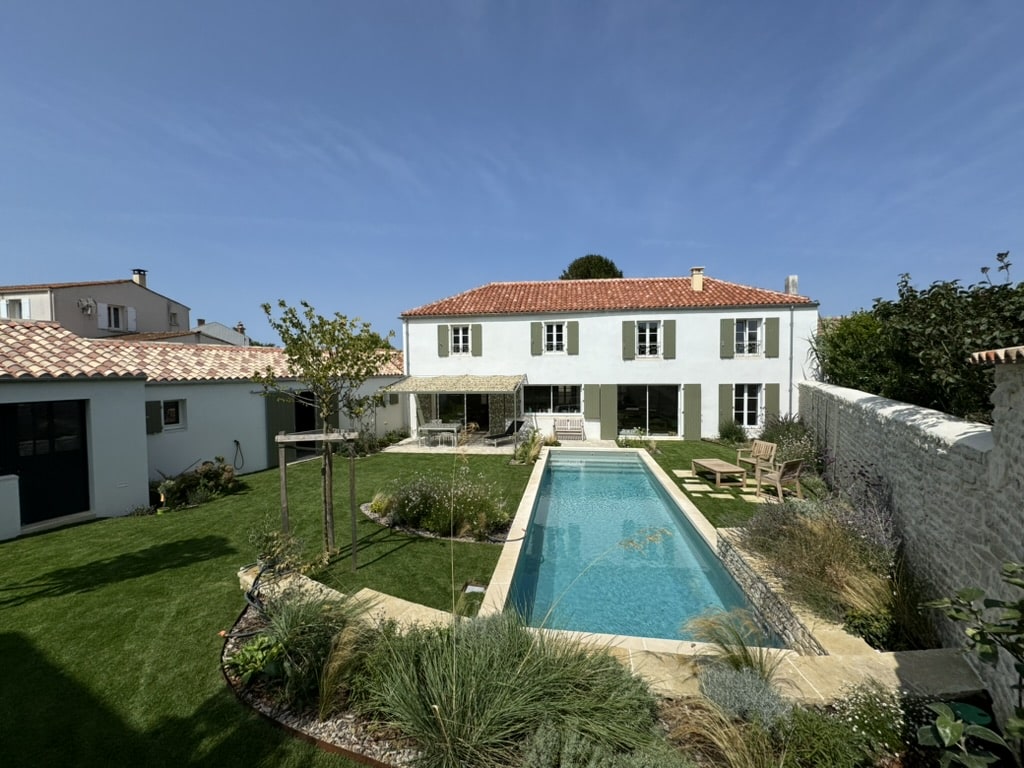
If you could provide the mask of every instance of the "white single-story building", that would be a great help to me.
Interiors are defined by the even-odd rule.
[[[276,433],[317,429],[315,409],[291,400],[263,396],[263,388],[252,380],[255,374],[270,367],[281,382],[300,392],[303,384],[290,375],[280,348],[157,343],[80,338],[54,322],[0,320],[0,538],[7,538],[55,523],[125,514],[149,503],[149,482],[173,476],[220,455],[241,474],[277,466]],[[342,429],[365,428],[379,434],[407,427],[406,409],[396,396],[368,414],[362,425],[341,423]],[[380,374],[364,384],[362,390],[370,394],[402,377],[402,354],[398,352],[382,363]]]

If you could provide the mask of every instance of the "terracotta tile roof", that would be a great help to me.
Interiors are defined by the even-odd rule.
[[[0,322],[0,379],[119,378],[139,378],[145,375],[141,368],[126,363],[116,351],[96,347],[91,340],[78,337],[54,322],[5,320]]]
[[[636,278],[493,283],[404,312],[402,318],[468,315],[486,315],[672,309],[699,309],[798,305],[817,306],[816,302],[806,297],[750,287],[704,276],[702,291],[692,291],[690,277],[658,278]]]
[[[1013,347],[991,350],[976,352],[970,356],[970,361],[975,364],[981,365],[990,364],[1007,364],[1024,363],[1024,346]]]
[[[210,382],[251,380],[254,373],[264,371],[269,365],[280,379],[292,379],[282,349],[274,347],[235,347],[223,345],[203,345],[80,338],[53,321],[0,321],[0,379],[18,379],[142,377],[155,382]],[[396,350],[382,365],[380,376],[400,376],[403,372],[402,352]]]
[[[38,284],[14,285],[8,285],[0,286],[0,292],[33,292],[64,288],[83,287],[102,285],[111,285],[133,283],[134,281],[130,279],[116,279],[118,280],[73,282]]]

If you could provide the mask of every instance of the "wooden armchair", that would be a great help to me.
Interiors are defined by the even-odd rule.
[[[756,495],[761,496],[762,485],[774,486],[779,501],[783,502],[783,487],[787,485],[795,485],[795,491],[798,498],[803,500],[802,489],[799,479],[799,475],[802,468],[803,459],[795,459],[776,466],[761,465],[756,472]]]
[[[756,473],[758,469],[766,465],[771,468],[774,464],[777,447],[775,443],[758,440],[754,440],[751,447],[738,449],[736,464],[751,471]]]

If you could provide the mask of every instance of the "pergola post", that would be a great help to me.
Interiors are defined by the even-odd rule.
[[[282,521],[282,532],[289,533],[289,517],[288,506],[287,483],[286,447],[284,442],[278,442],[278,452],[280,487],[280,497]],[[278,436],[283,436],[286,432],[280,431]]]

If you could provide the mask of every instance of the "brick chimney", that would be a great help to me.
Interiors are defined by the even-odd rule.
[[[206,321],[206,320],[202,318],[198,318],[197,321],[197,327],[205,325]]]
[[[144,288],[147,286],[147,270],[139,268],[132,269],[132,278],[135,283]]]
[[[691,289],[695,292],[702,292],[704,285],[704,267],[691,267]]]
[[[786,277],[785,282],[784,293],[788,295],[798,295],[798,275],[790,275]]]

